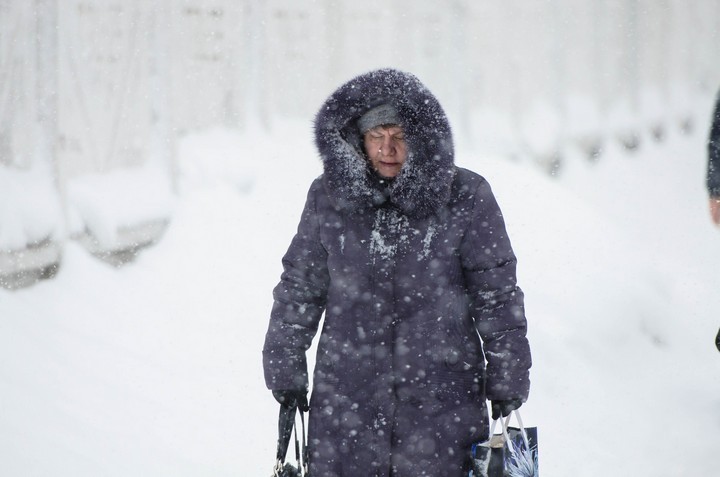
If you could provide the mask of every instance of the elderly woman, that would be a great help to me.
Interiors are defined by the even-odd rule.
[[[498,205],[485,178],[454,165],[452,135],[447,118],[436,98],[413,75],[385,68],[356,77],[336,90],[322,106],[315,119],[316,143],[324,164],[324,173],[312,183],[297,232],[283,260],[284,271],[274,293],[274,302],[263,352],[266,384],[281,404],[307,407],[308,373],[305,355],[324,315],[313,378],[309,426],[310,474],[314,476],[461,476],[468,471],[471,444],[488,437],[487,400],[491,400],[494,417],[507,414],[528,399],[530,360],[522,293],[516,282],[516,261]]]

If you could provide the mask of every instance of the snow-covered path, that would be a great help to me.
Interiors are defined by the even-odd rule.
[[[182,187],[171,224],[162,241],[123,269],[114,269],[94,259],[76,244],[68,244],[57,278],[14,293],[0,289],[0,476],[181,476],[268,475],[273,461],[277,408],[263,384],[260,351],[271,304],[271,290],[280,274],[280,259],[294,231],[309,183],[320,171],[307,123],[277,126],[277,134],[241,138],[228,159],[217,139],[196,139],[184,152]],[[527,164],[482,157],[461,149],[458,162],[487,176],[504,211],[519,261],[520,280],[526,294],[534,361],[532,397],[523,409],[526,423],[539,426],[542,474],[553,477],[714,475],[720,441],[720,357],[712,342],[720,323],[720,231],[709,224],[703,185],[704,129],[689,137],[673,134],[662,144],[649,144],[632,154],[610,146],[596,165],[571,156],[559,179],[550,179]]]

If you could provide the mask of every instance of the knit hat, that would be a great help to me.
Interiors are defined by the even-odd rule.
[[[400,123],[397,111],[391,104],[382,104],[369,110],[358,119],[357,123],[361,133],[362,134],[375,127],[383,125],[396,124]]]

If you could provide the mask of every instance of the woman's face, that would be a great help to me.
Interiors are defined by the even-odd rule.
[[[372,166],[382,177],[393,178],[399,174],[407,156],[407,148],[403,129],[399,126],[393,125],[379,126],[367,131],[364,135],[364,147]]]

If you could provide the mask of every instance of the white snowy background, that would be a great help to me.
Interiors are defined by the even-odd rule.
[[[143,251],[132,264],[116,269],[92,257],[78,243],[68,242],[57,277],[25,289],[0,292],[0,476],[269,476],[275,449],[277,406],[262,382],[261,350],[281,258],[293,234],[310,181],[321,172],[308,121],[287,121],[268,134],[255,129],[243,135],[220,129],[189,136],[179,147],[179,193],[172,203],[172,222],[160,243]],[[457,162],[486,176],[502,207],[519,261],[519,278],[527,296],[527,313],[534,360],[531,397],[523,408],[526,424],[539,427],[541,469],[544,476],[716,476],[720,439],[720,356],[713,343],[720,321],[720,231],[709,223],[704,185],[706,129],[703,125],[687,136],[672,128],[663,143],[646,140],[642,148],[632,153],[610,142],[595,164],[568,148],[563,172],[554,178],[522,161],[478,155],[459,138]]]
[[[519,281],[525,292],[533,359],[531,397],[522,409],[526,424],[539,427],[540,469],[544,477],[675,477],[720,475],[720,356],[713,343],[720,321],[720,230],[710,223],[705,185],[706,143],[717,80],[720,3],[707,1],[553,2],[450,2],[447,9],[428,1],[313,1],[311,6],[294,0],[125,2],[49,0],[0,4],[0,252],[51,237],[63,251],[57,276],[15,291],[0,289],[0,476],[270,476],[277,432],[277,405],[262,382],[261,350],[282,257],[295,230],[309,184],[322,170],[312,139],[311,115],[335,84],[372,67],[392,65],[415,73],[439,96],[456,131],[457,162],[487,177],[502,208],[519,262]],[[118,228],[160,219],[170,223],[161,240],[118,269],[91,255],[73,236],[89,230],[101,246],[116,243]],[[603,139],[603,153],[593,162],[575,141]],[[620,145],[632,132],[640,133],[640,147],[630,151]],[[546,171],[558,152],[563,161],[553,178]],[[652,139],[652,126],[665,125],[663,140]],[[694,118],[689,134],[681,133],[683,119]]]

